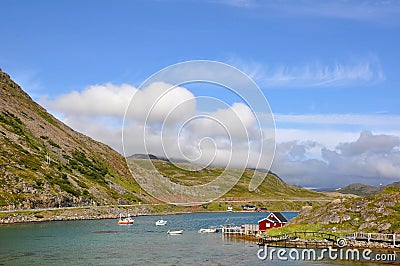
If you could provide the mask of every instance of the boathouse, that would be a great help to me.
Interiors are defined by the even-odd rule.
[[[267,217],[262,219],[258,221],[259,227],[259,231],[264,231],[272,228],[276,228],[284,226],[288,221],[281,212],[271,212]]]

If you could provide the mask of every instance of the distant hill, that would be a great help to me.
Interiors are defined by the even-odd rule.
[[[388,185],[389,186],[395,186],[400,187],[400,181],[396,182],[394,182]]]
[[[380,232],[391,233],[393,232],[400,233],[400,187],[388,186],[381,192],[374,195],[362,197],[337,199],[323,206],[311,207],[304,208],[297,217],[290,221],[290,224],[318,224],[325,230],[330,231],[335,230],[347,232],[359,231],[360,232]]]
[[[372,186],[359,183],[354,183],[339,189],[337,189],[333,191],[338,192],[344,194],[352,194],[360,196],[366,196],[373,195],[379,192],[379,188]]]
[[[0,209],[18,209],[110,204],[146,201],[139,193],[139,187],[130,173],[122,156],[107,146],[73,130],[58,120],[36,103],[5,73],[0,70]]]
[[[171,158],[159,157],[155,155],[151,154],[135,154],[128,157],[126,158],[131,159],[143,159],[158,160],[175,163],[185,163],[189,164],[190,162],[186,160],[182,159]]]
[[[160,159],[156,156],[152,154],[135,154],[130,156],[127,158],[136,159],[146,159],[156,160]]]
[[[269,173],[262,184],[254,191],[249,191],[248,188],[249,184],[255,170],[246,169],[236,185],[219,200],[240,200],[244,201],[249,200],[257,200],[276,199],[280,200],[301,199],[305,200],[318,198],[323,199],[328,198],[323,194],[299,187],[287,184],[275,174]],[[168,178],[172,181],[179,184],[187,186],[196,186],[205,184],[213,180],[221,174],[224,170],[224,168],[212,167],[208,167],[198,170],[199,166],[184,163],[185,169],[195,169],[191,171],[183,170],[176,165],[168,161],[158,160],[153,160],[152,163],[159,173],[161,175]],[[134,172],[139,172],[140,166],[144,163],[137,159],[129,158],[128,162],[131,166]]]

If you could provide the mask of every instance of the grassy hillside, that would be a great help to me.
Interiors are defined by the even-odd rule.
[[[263,173],[247,169],[243,173],[236,185],[227,193],[221,197],[218,201],[260,201],[277,200],[281,201],[288,200],[305,200],[303,201],[328,198],[324,194],[287,184],[274,174],[268,174],[261,185],[254,191],[249,191],[248,187],[253,174],[258,174],[263,175]],[[159,175],[166,177],[175,183],[187,186],[194,186],[206,184],[217,178],[225,170],[222,168],[212,168],[208,167],[200,170],[192,171],[185,170],[170,162],[162,160],[152,160],[152,162]],[[134,171],[139,173],[138,165],[148,169],[149,160],[133,159],[132,158],[127,160]],[[196,167],[185,163],[185,169],[195,169]]]

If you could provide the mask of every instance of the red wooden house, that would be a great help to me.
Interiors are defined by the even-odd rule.
[[[281,227],[285,225],[288,221],[280,212],[271,212],[267,217],[262,219],[258,221],[259,227],[259,231],[264,231],[273,228]]]

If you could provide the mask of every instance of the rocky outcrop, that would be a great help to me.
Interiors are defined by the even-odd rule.
[[[295,219],[291,220],[289,224],[302,224],[306,223],[313,224],[319,224],[326,231],[334,231],[339,230],[348,232],[351,231],[377,232],[388,233],[399,232],[400,230],[398,221],[400,220],[400,187],[388,187],[377,195],[367,197],[338,199],[319,207],[308,207],[303,209]]]

